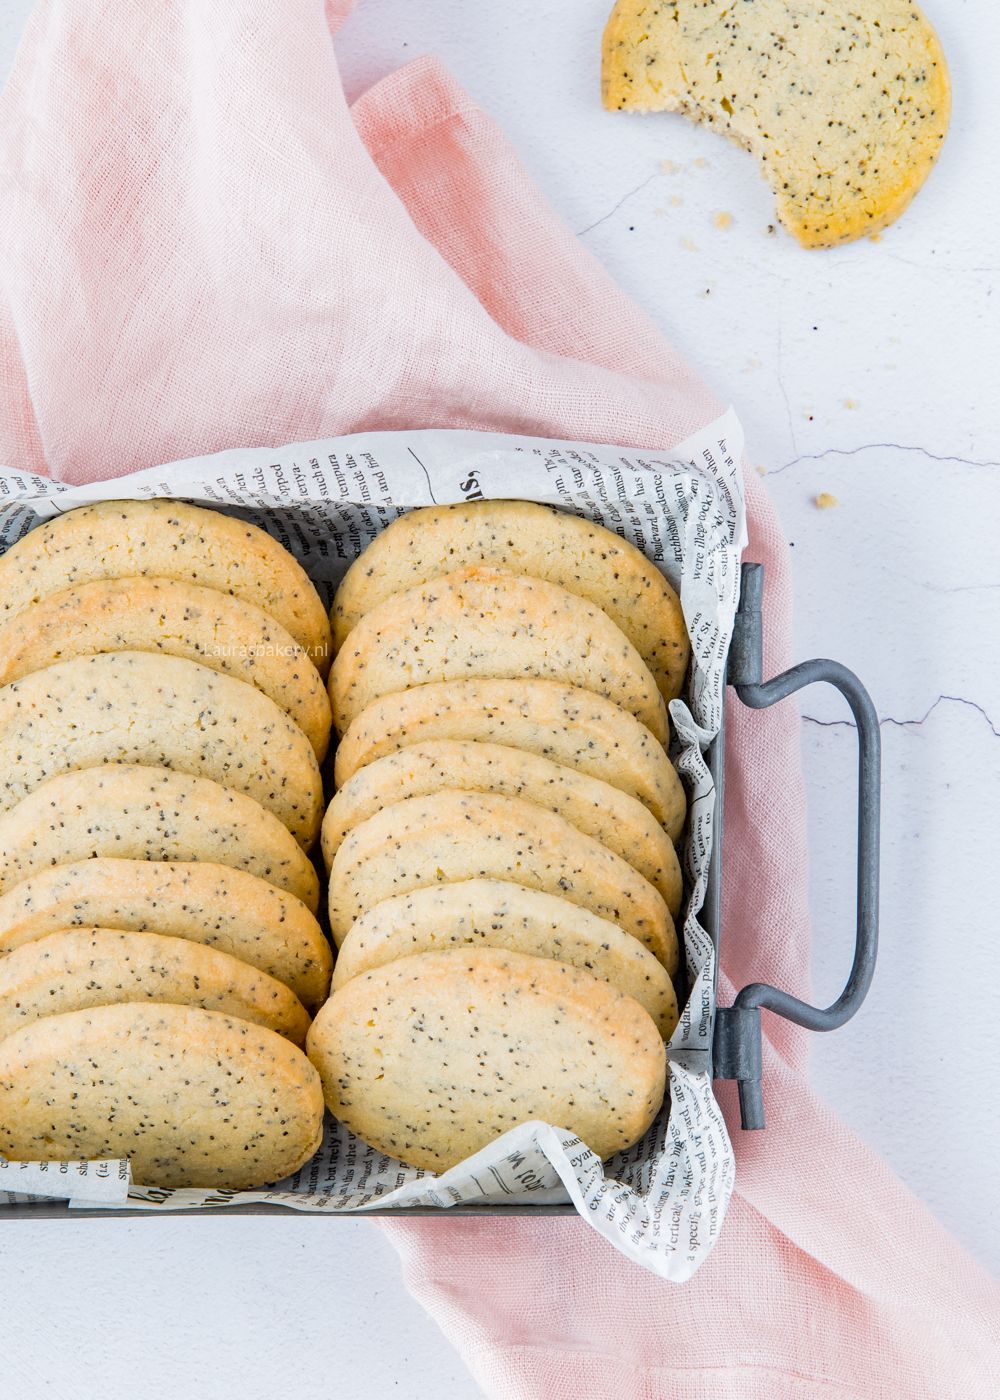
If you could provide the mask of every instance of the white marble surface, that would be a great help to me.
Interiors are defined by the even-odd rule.
[[[1000,661],[1000,552],[1000,429],[996,375],[1000,329],[994,289],[1000,274],[992,71],[977,58],[1000,44],[1000,18],[991,0],[926,0],[951,60],[956,96],[954,122],[941,164],[907,216],[883,238],[826,254],[805,253],[771,225],[770,199],[748,156],[678,118],[626,118],[603,115],[596,100],[596,49],[609,0],[517,0],[471,6],[467,0],[364,0],[337,41],[350,94],[421,52],[435,52],[506,130],[555,208],[740,414],[795,551],[798,655],[831,654],[856,669],[871,688],[883,720],[885,783],[882,956],[873,993],[858,1021],[815,1046],[814,1082],[979,1259],[1000,1266],[1000,1138],[993,1069],[1000,1060],[1000,1020],[989,1000],[1000,983]],[[298,1339],[312,1337],[312,1367],[336,1395],[472,1397],[481,1393],[400,1285],[393,1256],[372,1227],[360,1222],[247,1221],[232,1219],[14,1226],[3,1237],[5,1273],[22,1281],[6,1305],[5,1362],[23,1384],[55,1397],[89,1394],[265,1397],[299,1370]],[[807,695],[802,745],[810,784],[817,993],[834,995],[847,966],[853,895],[852,735],[833,696]],[[28,3],[0,0],[0,71],[6,70]],[[943,1076],[955,1075],[947,1131],[934,1117]],[[43,1346],[38,1338],[39,1296],[54,1284]],[[840,505],[818,511],[816,493],[832,492]],[[93,1289],[95,1311],[84,1315],[80,1297]],[[950,1002],[961,977],[973,994]]]

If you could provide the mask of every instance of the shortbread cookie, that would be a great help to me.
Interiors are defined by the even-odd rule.
[[[101,857],[143,861],[202,861],[243,870],[297,896],[315,913],[319,899],[319,884],[314,866],[281,822],[253,800],[207,779],[156,767],[113,764],[64,773],[43,783],[14,808],[0,815],[0,895],[47,867]]]
[[[360,619],[390,596],[454,570],[470,567],[500,569],[549,581],[595,604],[617,624],[645,661],[666,701],[680,695],[690,655],[690,646],[678,595],[656,566],[632,544],[602,526],[547,505],[523,501],[485,500],[412,510],[391,523],[351,566],[338,589],[331,617],[334,648],[339,649]]]
[[[681,783],[661,745],[635,717],[599,695],[553,681],[493,679],[430,684],[378,700],[361,713],[341,740],[335,755],[335,783],[339,789],[363,766],[411,744],[438,739],[486,741],[526,750],[596,778],[641,800],[676,842],[683,825],[687,802]]]
[[[37,1021],[0,1042],[0,1152],[9,1159],[52,1161],[130,1157],[134,1183],[148,1187],[248,1189],[271,1184],[298,1170],[316,1151],[322,1139],[323,1099],[320,1078],[301,1050],[273,1031],[217,1012],[168,1004],[124,1004],[71,1012]]]
[[[95,858],[43,869],[0,896],[0,956],[59,930],[91,926],[150,933],[190,940],[229,954],[285,984],[311,1012],[321,1004],[329,989],[332,961],[331,949],[315,918],[301,900],[246,871],[207,862],[175,862]]]
[[[950,87],[945,60],[936,33],[912,0],[825,0],[821,5],[773,0],[734,4],[729,0],[618,0],[603,36],[602,91],[605,107],[634,111],[677,111],[720,130],[756,155],[775,194],[779,218],[805,247],[828,247],[878,232],[901,214],[929,174],[946,134],[950,111]]]
[[[599,693],[638,717],[662,743],[668,735],[665,705],[646,664],[620,628],[596,606],[557,585],[496,570],[470,569],[448,574],[391,597],[364,615],[331,667],[329,687],[335,725],[341,734],[361,711],[378,698],[424,684],[474,678],[506,677],[554,679]]]
[[[564,962],[587,971],[633,997],[649,1013],[665,1040],[670,1037],[678,1021],[677,998],[668,972],[646,948],[619,927],[559,897],[503,881],[471,880],[453,884],[429,887],[385,899],[356,920],[338,953],[332,988],[334,992],[351,979],[395,960],[419,953],[477,947],[492,947]]]
[[[161,499],[108,501],[82,507],[35,527],[0,558],[0,621],[6,621],[49,594],[94,580],[151,575],[199,584],[241,598],[272,616],[300,643],[325,676],[329,663],[330,627],[322,601],[301,565],[284,547],[259,528],[236,517],[178,501]]]
[[[384,898],[429,886],[479,878],[504,880],[558,895],[618,925],[648,947],[673,976],[678,966],[678,947],[673,922],[662,896],[621,858],[550,811],[518,798],[448,790],[396,803],[354,828],[339,848],[329,876],[329,909],[331,932],[339,948],[355,920]]]
[[[663,1104],[667,1063],[661,1037],[649,1015],[630,997],[587,973],[559,962],[488,948],[416,954],[351,980],[331,997],[311,1027],[306,1048],[321,1076],[327,1107],[353,1132],[380,1151],[411,1165],[441,1173],[519,1124],[538,1119],[575,1133],[602,1159],[628,1147],[644,1135]]]
[[[39,1018],[99,1006],[131,1002],[162,1002],[199,1007],[265,1026],[302,1047],[310,1021],[305,1009],[286,985],[226,953],[182,939],[150,933],[86,928],[60,931],[15,950],[0,961],[0,1040]]]
[[[328,747],[331,722],[329,701],[320,676],[304,650],[284,628],[260,608],[212,589],[174,579],[141,578],[98,580],[52,594],[24,610],[0,630],[0,686],[56,663],[89,654],[117,651],[154,652],[186,658],[250,684],[268,696],[303,730],[321,762]]]
[[[322,827],[322,850],[328,871],[341,843],[353,828],[393,802],[450,788],[525,798],[552,811],[623,858],[661,892],[673,916],[680,910],[682,885],[679,862],[671,840],[649,811],[635,798],[602,781],[520,749],[474,741],[427,740],[385,756],[357,772],[330,802]]]
[[[275,814],[307,849],[318,834],[323,806],[322,784],[315,755],[303,733],[273,701],[252,687],[187,659],[136,652],[121,652],[79,657],[33,673],[0,690],[0,812],[9,809],[50,776],[103,763],[123,762],[165,767],[208,778],[250,797]]]

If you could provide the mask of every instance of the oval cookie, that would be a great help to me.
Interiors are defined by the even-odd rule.
[[[322,785],[315,755],[301,730],[267,697],[249,685],[189,660],[140,652],[118,652],[76,658],[32,673],[0,690],[0,811],[9,809],[46,779],[66,771],[117,762],[153,765],[209,778],[260,803],[281,820],[306,849],[318,834],[322,813]]]
[[[617,0],[603,36],[602,95],[606,108],[630,111],[678,111],[723,133],[756,156],[776,198],[778,217],[805,248],[830,247],[876,233],[901,215],[930,172],[946,135],[950,111],[950,86],[943,51],[934,29],[912,0],[823,0],[823,4],[788,4],[786,0],[761,0],[735,5],[729,0],[700,0],[696,6],[673,0]]]
[[[663,1038],[668,1040],[678,1021],[677,997],[668,972],[642,944],[615,925],[559,897],[503,881],[473,880],[419,889],[381,901],[356,920],[339,951],[331,990],[335,991],[355,977],[403,957],[430,951],[444,951],[474,947],[491,947],[564,962],[588,972],[633,997],[649,1013]]]
[[[58,1161],[130,1157],[133,1181],[142,1186],[239,1190],[271,1184],[294,1172],[313,1156],[322,1139],[323,1101],[320,1079],[302,1051],[271,1030],[215,1012],[168,1004],[126,1004],[65,1013],[35,1022],[0,1042],[0,1153],[12,1160]]]
[[[153,575],[198,584],[244,599],[275,618],[310,655],[324,676],[329,666],[330,625],[320,597],[300,564],[281,544],[259,528],[236,517],[178,501],[159,499],[106,501],[84,506],[37,526],[0,557],[0,621],[6,621],[52,593],[94,580]]]
[[[318,907],[319,883],[312,863],[279,820],[251,799],[206,779],[155,767],[114,764],[65,773],[47,781],[15,807],[0,815],[0,895],[47,866],[65,865],[100,856],[142,861],[205,861],[244,870],[299,897],[314,913]]]
[[[341,740],[335,754],[335,784],[341,789],[358,769],[389,753],[428,739],[475,740],[502,744],[537,754],[601,780],[641,800],[676,842],[682,829],[686,808],[684,789],[664,749],[635,717],[599,695],[554,681],[492,679],[429,684],[376,701],[360,714]]]
[[[441,1172],[467,1158],[511,1128],[538,1119],[575,1133],[602,1159],[633,1144],[647,1131],[662,1104],[667,1069],[663,1041],[648,1014],[630,997],[585,972],[562,963],[488,948],[409,956],[350,981],[332,996],[309,1029],[307,1052],[320,1073],[327,1105],[333,1115],[376,1149],[413,1166]]]
[[[690,655],[690,646],[678,595],[656,566],[632,544],[602,526],[547,505],[523,501],[485,500],[412,510],[391,523],[351,566],[337,590],[332,615],[334,649],[339,649],[360,619],[390,596],[463,567],[498,569],[545,580],[594,603],[615,622],[646,662],[665,701],[680,695]]]
[[[123,1003],[161,1002],[199,1007],[265,1026],[302,1047],[310,1022],[303,1006],[284,984],[228,954],[187,940],[145,932],[129,932],[97,928],[58,931],[13,951],[0,961],[0,1039],[41,1018],[93,1007]]]
[[[319,674],[306,653],[283,627],[258,607],[212,589],[177,580],[141,577],[124,580],[99,580],[54,593],[20,613],[0,630],[0,686],[56,663],[84,655],[115,651],[154,652],[185,658],[250,684],[274,701],[307,736],[320,762],[328,749],[331,723],[329,701]]]
[[[96,858],[42,869],[0,896],[0,956],[63,929],[89,926],[150,933],[192,940],[236,957],[288,986],[309,1010],[315,1010],[328,993],[332,962],[330,947],[315,918],[299,898],[246,871],[207,862],[174,862]]]
[[[331,932],[339,948],[354,921],[382,899],[423,887],[478,878],[505,880],[558,895],[614,923],[638,939],[674,974],[678,964],[678,947],[673,922],[662,896],[622,859],[551,812],[523,799],[450,790],[393,804],[354,829],[339,848],[329,876],[329,909]]]
[[[353,719],[375,700],[419,685],[471,678],[516,677],[557,680],[601,694],[635,716],[663,743],[668,735],[665,705],[645,662],[618,626],[596,606],[552,583],[494,570],[472,569],[449,574],[390,597],[366,614],[339,652],[331,669],[329,685],[334,721],[339,733],[345,732]]]
[[[680,909],[682,885],[679,861],[670,839],[646,807],[635,798],[599,780],[526,751],[487,742],[427,740],[381,758],[357,772],[331,800],[322,825],[322,850],[328,871],[340,845],[350,830],[393,802],[450,788],[520,797],[546,807],[623,858],[661,892],[674,917]]]

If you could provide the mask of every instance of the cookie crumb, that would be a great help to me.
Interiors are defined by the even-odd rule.
[[[676,195],[672,195],[668,201],[671,207],[681,207],[683,204],[683,197]]]
[[[717,211],[713,217],[713,223],[715,228],[721,230],[727,230],[732,227],[734,222],[733,215],[728,211]]]
[[[817,509],[824,510],[835,508],[839,505],[838,499],[830,493],[826,492],[821,492],[815,496],[814,503]]]
[[[662,159],[659,165],[660,172],[665,175],[671,175],[676,173],[679,168],[674,161],[667,159]]]
[[[698,251],[698,246],[694,241],[689,238],[682,238],[682,245],[685,250],[692,252]]]
[[[849,410],[856,410],[859,406],[857,401],[851,398],[846,398],[844,401],[844,407]]]

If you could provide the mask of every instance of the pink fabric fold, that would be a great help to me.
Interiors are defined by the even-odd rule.
[[[45,0],[32,18],[0,107],[0,462],[74,481],[104,479],[181,456],[377,427],[470,425],[667,449],[718,413],[714,397],[543,203],[499,132],[433,60],[422,59],[381,82],[349,109],[340,86],[331,36],[350,0],[129,0]],[[389,1226],[409,1286],[457,1346],[487,1394],[508,1397],[667,1397],[677,1400],[807,1397],[993,1397],[1000,1368],[998,1291],[878,1160],[813,1097],[805,1080],[805,1037],[781,1022],[767,1027],[767,1132],[740,1134],[729,1090],[722,1090],[738,1155],[737,1192],[718,1249],[691,1283],[674,1288],[626,1262],[581,1221],[406,1220]],[[809,988],[805,826],[795,711],[787,706],[756,715],[735,707],[730,717],[722,1000],[748,980],[767,979],[802,993]],[[788,662],[791,604],[787,552],[758,478],[747,478],[752,556],[767,564],[767,663],[774,670]]]

